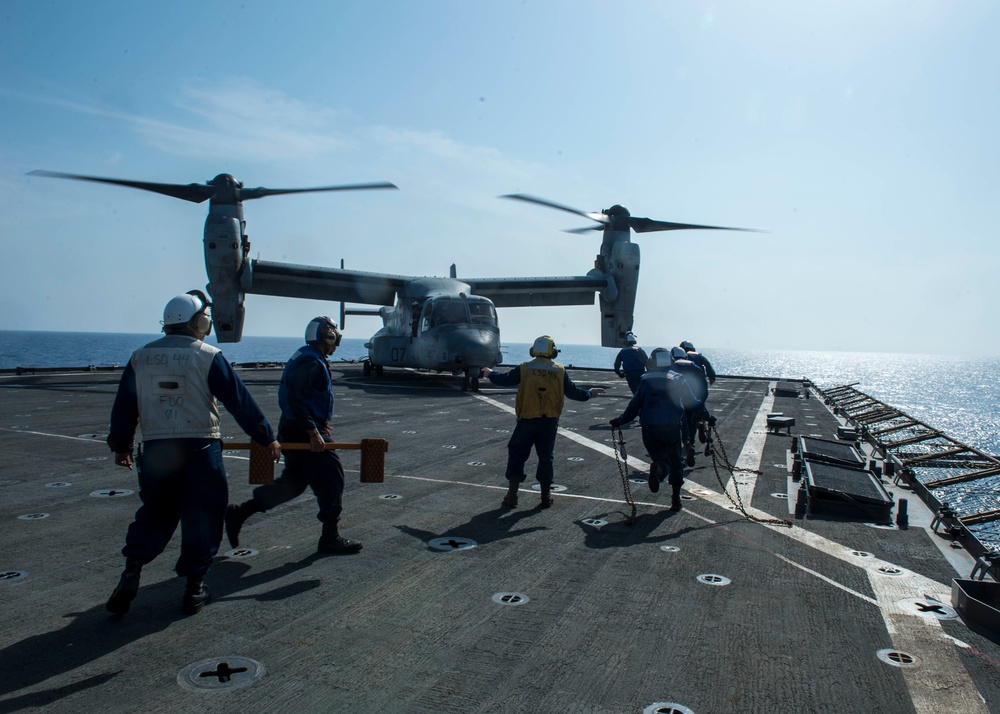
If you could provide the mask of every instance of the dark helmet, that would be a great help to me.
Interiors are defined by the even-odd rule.
[[[689,341],[682,341],[679,346],[687,352],[692,352],[696,351],[694,345]]]
[[[649,356],[647,366],[650,370],[657,369],[664,369],[670,367],[673,361],[670,352],[664,348],[660,347],[652,350]]]
[[[305,331],[305,340],[307,344],[315,345],[324,342],[334,347],[339,346],[342,339],[342,335],[336,323],[331,318],[324,316],[319,316],[312,319],[308,324]]]
[[[675,360],[686,359],[687,354],[683,348],[678,346],[671,348],[670,353],[672,360],[677,361]]]

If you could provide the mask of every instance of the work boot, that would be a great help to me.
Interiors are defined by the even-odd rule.
[[[539,508],[545,509],[550,508],[553,504],[553,500],[550,489],[547,487],[543,486],[541,490],[541,498]]]
[[[672,497],[670,511],[678,511],[682,509],[680,494],[681,488],[680,486],[672,486]]]
[[[182,610],[185,615],[192,615],[200,612],[209,601],[211,597],[209,590],[204,584],[201,576],[188,576],[185,592],[182,602]]]
[[[106,603],[106,609],[110,612],[117,615],[124,615],[129,611],[131,602],[136,596],[139,585],[142,563],[137,560],[130,558],[126,560],[126,566],[116,587]]]
[[[329,524],[324,523],[321,537],[318,543],[317,552],[323,554],[353,554],[359,552],[363,547],[362,543],[340,537],[337,523]]]
[[[251,515],[260,512],[255,500],[251,499],[241,504],[230,504],[227,508],[225,516],[225,529],[228,540],[232,548],[240,547],[239,537],[242,526]]]
[[[693,445],[689,442],[685,443],[686,455],[686,463],[688,467],[694,467],[696,462],[695,461],[695,451]]]
[[[648,483],[650,491],[654,493],[659,492],[659,486],[663,473],[663,468],[657,461],[653,461],[650,466],[648,478]]]
[[[518,506],[518,492],[519,484],[515,481],[510,481],[509,489],[502,502],[503,507],[514,508]]]

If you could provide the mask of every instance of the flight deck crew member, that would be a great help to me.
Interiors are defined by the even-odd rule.
[[[498,386],[518,386],[515,406],[517,421],[515,429],[508,443],[508,458],[505,475],[509,483],[509,490],[503,501],[504,507],[517,507],[519,486],[525,479],[524,467],[533,446],[538,458],[536,476],[541,488],[540,508],[549,508],[552,504],[551,489],[554,473],[554,450],[559,418],[562,412],[565,397],[578,401],[585,401],[604,393],[602,388],[581,389],[574,384],[562,365],[553,361],[558,352],[552,338],[546,335],[536,339],[529,351],[533,359],[503,373],[484,367],[484,375]]]
[[[614,371],[620,377],[624,376],[633,395],[638,387],[639,381],[646,370],[648,358],[646,354],[637,344],[637,340],[634,334],[630,332],[625,337],[626,346],[619,351],[614,363]]]
[[[318,520],[323,524],[317,550],[321,554],[346,554],[360,552],[362,543],[340,537],[338,524],[342,510],[342,498],[345,482],[344,470],[336,451],[326,448],[326,442],[332,441],[329,422],[334,414],[334,395],[330,370],[327,359],[339,346],[343,335],[330,317],[321,316],[309,321],[305,331],[305,345],[297,350],[286,364],[281,379],[278,396],[280,409],[279,438],[286,443],[310,443],[310,450],[289,450],[284,453],[285,466],[280,476],[271,483],[254,488],[252,498],[239,505],[229,505],[225,519],[227,535],[231,546],[238,547],[241,528],[246,519],[257,512],[265,512],[302,494],[308,485],[318,501]]]
[[[271,458],[280,459],[280,448],[270,425],[250,393],[221,352],[203,341],[211,329],[208,297],[196,290],[169,300],[162,315],[165,336],[135,351],[123,372],[111,414],[108,443],[115,454],[115,464],[133,469],[133,441],[138,424],[142,434],[142,444],[136,462],[141,505],[129,527],[123,552],[127,565],[105,608],[118,616],[127,613],[138,591],[141,568],[163,552],[180,522],[182,534],[180,556],[176,564],[176,573],[188,579],[181,606],[185,615],[199,612],[211,597],[203,582],[221,542],[228,497],[228,484],[221,451],[218,398],[252,440],[266,447]]]
[[[683,437],[687,465],[692,468],[695,464],[695,450],[693,444],[694,434],[704,428],[701,423],[714,425],[715,421],[705,406],[708,395],[708,384],[706,371],[687,358],[687,353],[680,346],[671,348],[672,369],[684,378],[673,382],[675,400],[684,408]]]
[[[685,351],[687,359],[703,369],[710,385],[714,385],[716,378],[716,372],[707,358],[702,354],[697,351],[692,343],[688,341],[682,341],[679,346]]]
[[[649,360],[649,371],[642,376],[638,389],[622,414],[610,421],[612,427],[617,428],[632,421],[636,416],[640,417],[643,444],[652,459],[648,479],[649,489],[658,493],[660,481],[666,477],[672,488],[671,510],[681,510],[680,490],[683,483],[682,442],[682,425],[684,418],[684,409],[676,399],[674,383],[683,378],[672,370],[672,360],[669,352],[662,348],[656,348],[651,354]]]

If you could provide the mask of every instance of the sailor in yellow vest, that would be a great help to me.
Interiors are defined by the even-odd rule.
[[[551,337],[545,335],[536,339],[529,352],[533,359],[503,373],[486,368],[483,373],[494,384],[501,386],[518,386],[516,401],[517,424],[508,444],[508,459],[505,476],[509,482],[509,490],[502,505],[513,508],[517,506],[519,485],[525,480],[524,466],[533,446],[538,457],[536,476],[541,488],[541,509],[552,506],[551,488],[554,474],[554,446],[565,397],[578,401],[585,401],[604,393],[602,388],[581,389],[574,384],[562,365],[553,361],[558,352]]]

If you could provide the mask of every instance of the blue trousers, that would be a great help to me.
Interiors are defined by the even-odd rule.
[[[623,372],[628,386],[632,394],[634,395],[638,389],[640,381],[646,370],[628,370]]]
[[[181,551],[175,569],[179,576],[201,576],[208,572],[222,540],[224,516],[228,502],[228,483],[222,457],[221,444],[218,440],[190,439],[165,439],[145,442],[137,466],[140,499],[142,503],[128,529],[122,554],[145,564],[151,561],[164,551],[179,523],[181,527]]]
[[[680,487],[683,483],[682,438],[681,425],[649,425],[643,424],[641,433],[644,446],[652,459],[660,464],[668,476],[667,480],[671,485]]]
[[[334,524],[338,522],[342,509],[342,498],[345,482],[344,471],[338,455],[332,449],[321,452],[299,451],[289,451],[284,454],[284,468],[280,476],[271,483],[254,488],[253,498],[261,512],[265,512],[302,494],[307,486],[311,489],[317,499],[319,510],[317,517],[321,522]]]
[[[524,467],[533,447],[538,458],[536,473],[536,480],[543,486],[551,486],[554,475],[554,449],[558,425],[558,418],[540,417],[519,420],[508,443],[508,458],[506,470],[506,477],[509,481],[524,482],[526,478]]]

